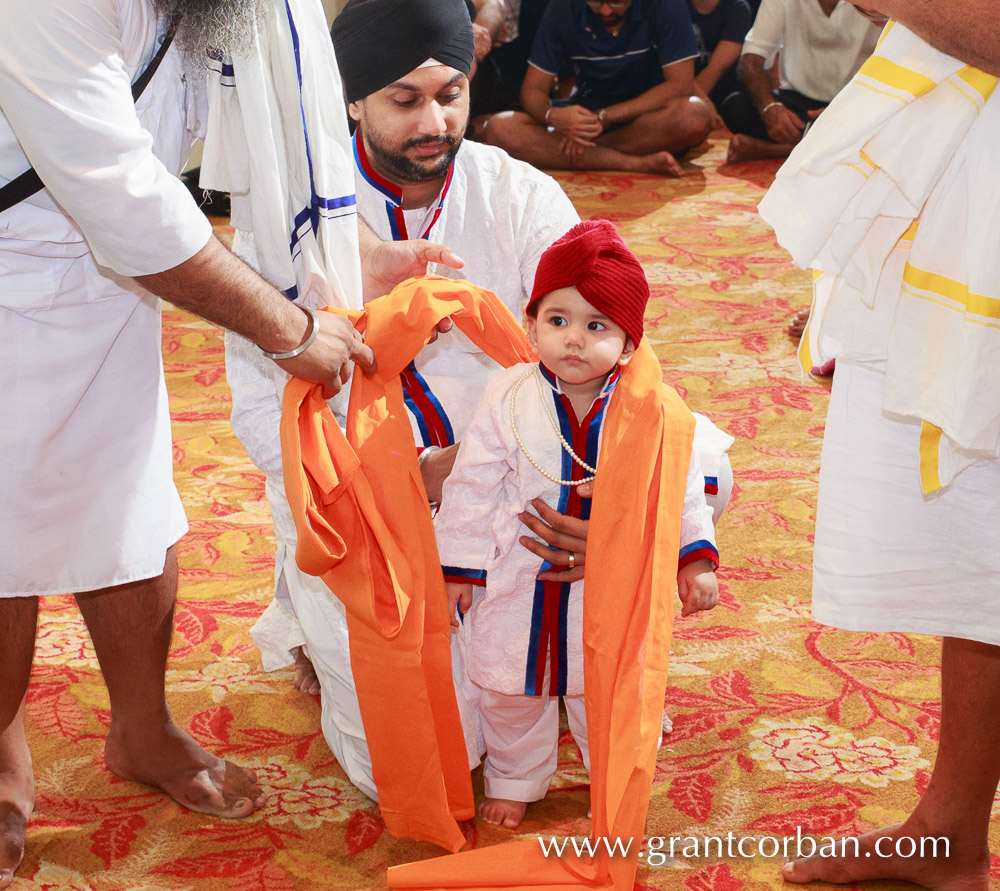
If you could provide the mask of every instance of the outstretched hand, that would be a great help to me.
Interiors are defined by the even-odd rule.
[[[439,264],[455,269],[464,268],[464,261],[448,247],[421,239],[410,239],[403,241],[378,242],[362,255],[362,270],[365,302],[388,293],[393,287],[409,278],[426,274],[429,263]]]

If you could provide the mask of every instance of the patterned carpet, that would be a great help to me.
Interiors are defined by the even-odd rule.
[[[722,600],[716,611],[677,621],[668,706],[675,726],[661,754],[647,829],[649,836],[746,838],[748,857],[695,853],[678,841],[674,858],[639,870],[636,888],[735,891],[780,887],[780,857],[770,857],[773,837],[841,834],[902,819],[927,783],[939,718],[938,641],[928,637],[850,634],[817,626],[809,618],[809,578],[817,475],[828,393],[824,385],[802,379],[783,328],[792,312],[807,303],[808,276],[792,267],[754,210],[776,168],[772,163],[720,167],[726,145],[715,139],[689,159],[683,180],[586,172],[558,177],[583,216],[613,219],[645,265],[654,293],[646,318],[667,379],[699,410],[737,438],[731,454],[737,482],[732,503],[719,526]],[[263,481],[230,433],[221,336],[217,330],[169,306],[164,313],[164,351],[173,411],[176,475],[192,529],[180,544],[181,590],[167,684],[174,714],[208,749],[257,769],[268,792],[268,806],[247,821],[225,822],[187,813],[146,788],[111,777],[102,763],[102,739],[109,722],[108,702],[89,639],[71,598],[49,598],[44,605],[28,709],[39,798],[18,889],[265,889],[381,889],[387,866],[435,854],[431,847],[389,837],[374,805],[348,783],[319,732],[319,702],[292,689],[290,671],[265,676],[246,632],[268,599],[274,562]],[[567,734],[560,750],[560,770],[546,801],[530,808],[519,832],[524,836],[587,834],[587,784],[578,753]],[[500,843],[511,833],[472,822],[465,827],[472,846]]]

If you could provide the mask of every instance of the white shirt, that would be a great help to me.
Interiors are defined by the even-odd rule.
[[[750,53],[764,57],[766,65],[780,52],[779,81],[781,88],[794,90],[816,100],[829,102],[851,78],[874,49],[881,29],[866,19],[846,0],[839,2],[829,17],[825,15],[817,0],[763,0],[752,27],[744,42],[742,54]]]
[[[5,32],[0,51],[0,186],[34,166],[48,189],[0,215],[0,272],[13,262],[4,252],[50,257],[80,257],[91,251],[99,264],[127,276],[156,273],[183,263],[207,243],[212,228],[176,175],[186,161],[203,108],[193,83],[182,76],[177,48],[171,48],[144,94],[133,104],[130,85],[157,51],[159,26],[149,0],[38,0],[29,4],[0,0],[0,16]]]

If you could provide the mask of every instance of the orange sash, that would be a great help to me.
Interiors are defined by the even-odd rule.
[[[365,313],[336,310],[365,324],[366,340],[379,361],[376,376],[353,375],[346,439],[317,386],[292,378],[284,392],[281,434],[285,487],[299,536],[295,559],[303,571],[321,577],[346,607],[353,671],[382,815],[390,834],[430,842],[456,852],[466,841],[455,820],[472,818],[474,809],[464,738],[451,679],[450,628],[446,595],[431,521],[399,375],[429,339],[436,324],[448,315],[485,352],[504,366],[532,359],[522,327],[493,294],[463,282],[430,278],[410,280],[367,306]]]
[[[544,858],[537,839],[523,840],[390,868],[387,882],[393,889],[522,889],[528,891],[574,888],[632,889],[642,843],[660,733],[671,632],[682,509],[695,420],[674,390],[664,385],[659,363],[645,337],[618,383],[605,422],[588,535],[583,624],[585,695],[591,763],[592,839],[617,838],[629,846],[627,856],[608,857],[606,850],[592,859]]]

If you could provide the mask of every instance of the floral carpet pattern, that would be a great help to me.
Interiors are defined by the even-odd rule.
[[[935,753],[939,716],[938,640],[897,634],[854,634],[823,627],[810,621],[810,565],[818,467],[829,389],[801,375],[784,328],[791,314],[808,302],[808,277],[790,263],[754,210],[777,166],[769,163],[722,166],[726,143],[716,138],[687,161],[683,180],[599,172],[558,176],[583,217],[612,219],[645,265],[653,293],[646,319],[667,380],[737,440],[730,453],[737,480],[732,502],[719,525],[721,604],[712,612],[677,621],[666,708],[674,726],[661,749],[646,834],[678,840],[672,856],[648,857],[638,871],[637,890],[752,891],[782,886],[776,843],[798,834],[824,838],[903,819],[926,785]],[[265,675],[247,632],[270,598],[274,546],[262,479],[231,434],[221,333],[191,316],[165,306],[163,344],[173,416],[175,476],[189,516],[190,532],[179,544],[180,591],[167,684],[174,717],[210,750],[257,770],[268,795],[268,805],[246,821],[227,822],[187,813],[150,789],[109,775],[101,755],[110,709],[90,640],[72,598],[45,599],[27,713],[39,795],[17,889],[176,889],[252,891],[384,889],[387,866],[435,855],[432,847],[388,836],[375,806],[348,782],[319,732],[320,702],[293,689],[291,670]],[[562,739],[559,771],[545,802],[531,806],[517,834],[528,837],[587,835],[588,786],[578,751],[567,732]],[[464,825],[471,846],[499,844],[512,834],[476,821]],[[746,840],[741,852],[693,847],[684,840],[729,835]],[[911,887],[887,882],[870,888]]]

